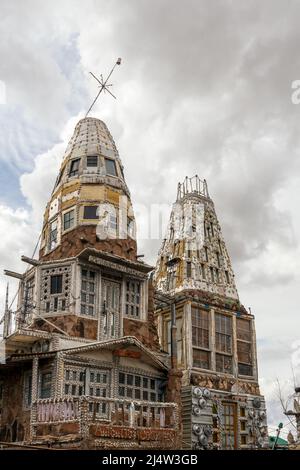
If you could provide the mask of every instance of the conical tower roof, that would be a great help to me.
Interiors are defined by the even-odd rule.
[[[238,300],[238,295],[230,259],[215,210],[213,202],[209,195],[206,181],[201,181],[197,175],[192,178],[186,178],[184,182],[178,185],[177,201],[173,206],[166,236],[160,250],[154,277],[157,289],[165,293],[174,294],[186,290],[197,290]]]
[[[52,194],[45,211],[40,254],[40,259],[59,259],[76,255],[86,247],[91,247],[112,253],[130,259],[136,259],[135,221],[128,188],[125,181],[123,167],[114,141],[105,123],[99,119],[88,117],[78,122],[65,152],[59,174]]]

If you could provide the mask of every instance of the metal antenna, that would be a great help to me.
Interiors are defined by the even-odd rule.
[[[100,84],[98,93],[95,98],[87,112],[85,116],[86,117],[87,117],[97,100],[102,91],[107,92],[116,99],[116,96],[112,94],[110,90],[108,89],[113,85],[107,83],[114,70],[116,66],[121,64],[121,58],[118,58],[112,69],[106,79],[104,81],[101,73],[100,78],[99,80],[91,71],[90,73],[96,81]]]

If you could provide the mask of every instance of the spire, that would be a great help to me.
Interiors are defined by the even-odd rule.
[[[113,138],[104,122],[96,118],[86,117],[78,122],[65,152],[59,174],[57,178],[54,190],[45,211],[40,253],[40,258],[45,260],[65,258],[76,255],[85,248],[90,247],[109,252],[132,260],[136,260],[135,221],[129,191],[125,181],[123,166]]]
[[[11,312],[9,308],[9,283],[7,283],[5,301],[5,308],[4,319],[3,334],[3,338],[6,338],[8,335],[9,337],[11,326]]]
[[[177,200],[172,209],[166,236],[160,250],[155,272],[155,282],[158,290],[172,294],[185,290],[197,290],[211,293],[238,300],[238,295],[230,260],[220,226],[218,221],[213,202],[208,193],[208,186],[206,180],[201,180],[197,175],[191,178],[186,177],[183,183],[178,183]]]

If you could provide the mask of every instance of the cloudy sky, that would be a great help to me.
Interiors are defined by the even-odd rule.
[[[112,78],[117,101],[103,95],[92,113],[106,122],[117,144],[125,169],[126,178],[136,207],[158,203],[170,204],[175,200],[177,182],[195,174],[207,179],[232,259],[241,300],[256,316],[261,389],[268,398],[270,427],[275,428],[279,421],[287,422],[277,403],[275,382],[278,377],[286,394],[292,389],[291,361],[300,382],[300,335],[299,306],[300,254],[299,243],[300,219],[298,210],[299,184],[300,106],[292,102],[292,83],[300,78],[299,29],[300,3],[295,0],[232,1],[206,0],[108,0],[63,0],[48,2],[25,0],[0,0],[0,92],[0,161],[0,219],[1,311],[4,306],[5,279],[2,268],[24,269],[19,259],[22,253],[31,256],[40,231],[42,213],[53,185],[66,143],[78,119],[84,115],[97,91],[97,85],[88,72],[107,73],[118,56],[124,61]],[[161,241],[140,239],[139,252],[144,253],[147,261],[153,264]],[[144,215],[137,210],[138,221],[142,223]]]

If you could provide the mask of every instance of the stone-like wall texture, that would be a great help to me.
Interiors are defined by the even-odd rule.
[[[130,238],[124,239],[119,239],[99,240],[96,235],[96,225],[85,225],[76,227],[75,229],[62,235],[60,244],[57,248],[45,255],[43,253],[43,249],[40,250],[40,259],[44,261],[60,260],[65,258],[74,257],[80,253],[84,248],[92,248],[126,258],[133,261],[136,261],[137,248],[136,247],[136,241]]]

